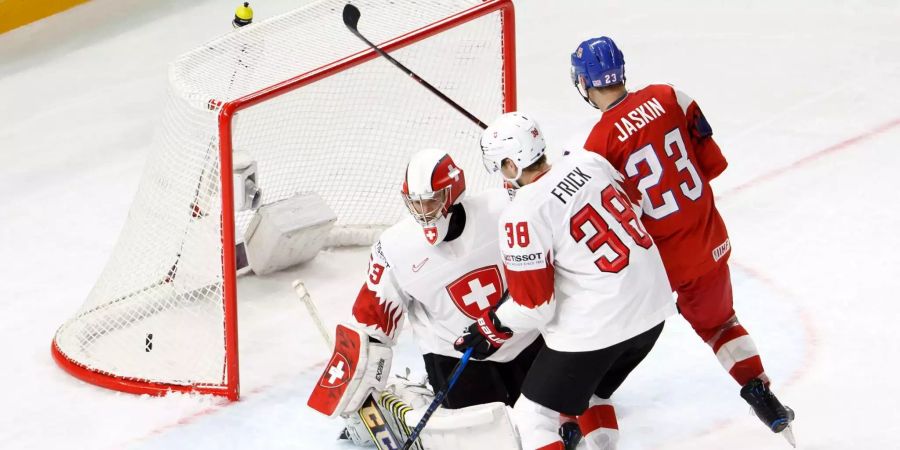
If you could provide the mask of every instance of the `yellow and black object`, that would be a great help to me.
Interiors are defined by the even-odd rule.
[[[233,23],[234,28],[239,28],[247,25],[252,23],[253,17],[253,10],[249,7],[249,2],[245,2],[236,8]]]

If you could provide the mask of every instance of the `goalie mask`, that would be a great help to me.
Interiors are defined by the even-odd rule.
[[[422,227],[426,241],[431,245],[436,245],[446,237],[451,213],[450,208],[462,199],[465,189],[465,180],[463,171],[453,161],[447,153],[436,149],[421,150],[413,155],[408,165],[404,182],[401,191],[407,208],[412,216]]]

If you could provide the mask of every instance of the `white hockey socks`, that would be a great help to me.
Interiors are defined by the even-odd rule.
[[[587,445],[585,448],[591,450],[616,450],[619,434],[615,410],[609,399],[602,399],[595,395],[590,398],[588,409],[578,418],[579,426],[582,432],[582,442]]]
[[[513,417],[518,429],[523,449],[550,450],[564,450],[564,446],[558,432],[560,424],[560,413],[531,401],[525,395],[521,395],[513,408]]]

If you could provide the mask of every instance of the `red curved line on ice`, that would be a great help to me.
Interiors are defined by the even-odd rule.
[[[728,198],[756,185],[769,181],[794,170],[802,168],[825,157],[853,147],[856,145],[900,126],[900,118],[895,118],[878,126],[817,151],[790,164],[773,170],[734,187],[728,189],[716,196],[717,201]],[[789,379],[782,384],[776,380],[772,381],[777,386],[791,386],[797,383],[810,372],[812,367],[818,359],[818,349],[819,334],[809,311],[801,304],[797,302],[799,316],[803,327],[808,349],[804,355],[804,362],[796,372],[791,375]],[[729,263],[737,267],[775,291],[790,299],[796,299],[800,297],[789,289],[775,282],[763,272],[739,262],[734,258],[730,258]],[[697,432],[685,438],[686,441],[708,434],[734,424],[743,419],[736,417],[715,422],[704,431]],[[763,359],[765,364],[765,355],[760,355]]]
[[[728,189],[716,196],[716,200],[726,198],[733,194],[738,193],[760,183],[768,181],[796,169],[801,168],[811,163],[830,155],[852,147],[855,145],[891,130],[900,124],[900,117],[899,117],[871,129],[815,152],[785,166],[773,170],[734,187]]]

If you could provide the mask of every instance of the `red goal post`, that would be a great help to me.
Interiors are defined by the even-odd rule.
[[[282,147],[284,143],[267,141],[273,133],[271,122],[290,128],[298,116],[314,123],[316,117],[332,114],[329,120],[356,110],[331,111],[333,97],[355,94],[331,90],[309,99],[282,101],[285,96],[349,71],[348,82],[354,87],[368,85],[366,72],[356,75],[353,68],[377,63],[378,54],[367,48],[303,72],[299,75],[242,94],[239,89],[241,70],[257,76],[266,69],[255,67],[254,52],[268,44],[267,40],[249,41],[227,50],[238,55],[227,89],[235,96],[206,96],[202,89],[171,88],[176,98],[169,123],[199,123],[161,138],[166,143],[187,138],[190,142],[173,146],[179,151],[186,148],[196,152],[189,160],[201,168],[179,177],[164,175],[169,158],[151,156],[141,187],[113,257],[82,309],[59,329],[51,346],[53,357],[62,368],[75,377],[106,388],[137,394],[163,395],[172,391],[221,395],[235,401],[239,396],[236,260],[236,217],[245,228],[249,216],[234,210],[232,155],[241,151],[258,149],[262,168],[270,147]],[[514,7],[511,0],[456,0],[431,4],[468,3],[473,5],[382,42],[378,45],[405,63],[403,50],[483,18],[494,17],[484,28],[496,22],[499,51],[499,86],[485,86],[486,91],[499,91],[482,105],[471,105],[486,96],[479,92],[470,98],[454,90],[455,81],[432,80],[426,69],[422,76],[488,122],[501,112],[516,110],[515,41]],[[419,93],[408,104],[428,104],[428,113],[409,112],[422,120],[393,126],[393,122],[368,123],[365,114],[351,120],[366,122],[363,130],[388,129],[376,138],[375,150],[397,142],[420,142],[428,147],[428,140],[445,128],[447,146],[470,141],[481,129],[461,133],[454,129],[466,120],[456,123],[447,115],[458,114],[448,106],[431,104]],[[155,239],[166,242],[152,270],[111,268],[114,264],[132,260]],[[151,221],[181,207],[149,207],[158,191],[145,194],[144,183],[164,194],[180,192],[170,204],[190,206],[189,215],[182,210],[162,226]],[[279,178],[273,187],[263,186],[263,192],[275,192],[271,201],[308,187],[284,186],[293,178],[305,178],[311,172],[308,167]],[[470,59],[466,51],[487,53],[481,58],[495,59],[489,46],[467,36],[458,40],[466,47],[447,67],[462,66]],[[218,129],[205,138],[206,119],[193,119],[197,112],[180,113],[181,103],[206,103]],[[467,148],[466,163],[476,188],[489,183],[481,168],[476,142]],[[216,40],[175,62],[169,73],[196,71],[194,60],[215,50]],[[333,131],[325,127],[284,139],[290,152],[304,140],[318,139],[319,133],[342,136],[343,128]],[[339,140],[314,146],[302,158],[313,159],[336,148],[343,151],[347,142]],[[210,354],[157,357],[158,353],[188,344]],[[442,58],[446,55],[427,48],[408,64],[415,69],[429,63],[428,57]],[[343,157],[365,165],[378,158],[352,147]],[[380,197],[363,201],[378,215],[379,208],[393,211],[394,205]],[[387,226],[397,218],[388,213],[383,218],[358,220],[362,225]],[[404,76],[398,69],[373,69],[375,80]],[[416,82],[391,78],[390,89],[417,90]],[[306,9],[310,15],[329,5],[343,5],[343,1],[323,0]],[[380,86],[376,88],[361,106],[378,108]],[[173,329],[199,328],[198,336],[181,336],[182,331],[169,331],[166,324]],[[369,115],[376,118],[398,112],[395,104],[389,111],[377,109]],[[368,195],[371,181],[361,181],[355,192]],[[253,115],[256,106],[276,104],[268,113]],[[179,365],[191,365],[202,359],[204,366],[181,371]],[[375,167],[372,172],[396,172],[396,163],[391,167]],[[443,53],[453,41],[438,43],[437,50]],[[455,77],[485,77],[476,73],[455,73]],[[240,129],[237,125],[245,114],[250,125]],[[394,180],[386,180],[387,186],[371,190],[390,191]],[[210,268],[212,257],[220,260],[215,271]],[[365,17],[361,29],[366,32],[371,23]],[[343,210],[333,206],[341,223]],[[365,2],[354,2],[366,14]],[[283,22],[293,12],[273,19]],[[322,174],[325,180],[331,179],[333,171]],[[265,22],[252,26],[264,31]],[[267,78],[261,75],[247,85]],[[427,2],[418,2],[417,7],[429,6]],[[145,221],[132,227],[131,221]],[[407,156],[396,155],[397,162]],[[421,127],[423,135],[414,135]]]

